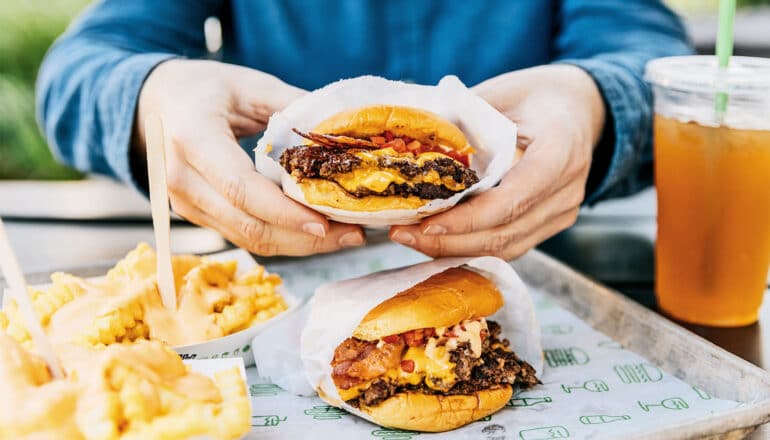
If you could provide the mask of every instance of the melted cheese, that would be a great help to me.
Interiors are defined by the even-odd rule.
[[[437,339],[431,338],[424,347],[409,347],[401,359],[414,361],[415,368],[411,373],[407,373],[399,366],[386,372],[382,377],[400,385],[418,385],[424,381],[427,386],[438,391],[445,391],[452,387],[457,379],[454,371],[455,363],[451,362],[448,348],[436,345]],[[345,390],[337,388],[343,401],[347,401],[356,397],[371,386],[372,382],[377,379],[363,383]]]
[[[372,151],[358,151],[354,154],[362,160],[362,166],[348,173],[341,173],[335,175],[331,178],[348,192],[354,192],[360,188],[365,188],[378,193],[386,190],[391,183],[400,184],[408,183],[411,187],[418,183],[425,183],[442,185],[453,191],[461,191],[465,189],[465,184],[456,181],[450,176],[440,176],[436,170],[431,170],[411,178],[404,177],[396,168],[383,168],[378,165],[378,159],[383,157],[408,158],[422,167],[426,161],[449,157],[433,151],[420,154],[416,159],[412,153],[404,153],[400,154],[391,148]]]
[[[452,330],[457,336],[456,338],[450,338],[445,346],[450,350],[456,349],[458,345],[464,342],[469,342],[471,352],[476,359],[481,356],[482,349],[481,330],[487,328],[486,322],[484,318],[480,320],[467,320],[458,325],[454,326]]]

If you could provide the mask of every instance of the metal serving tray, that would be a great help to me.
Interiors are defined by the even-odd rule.
[[[770,373],[722,349],[625,297],[583,276],[539,251],[532,251],[512,264],[527,284],[544,292],[559,305],[575,314],[593,328],[605,334],[678,378],[707,392],[717,398],[744,402],[739,407],[716,414],[706,420],[661,426],[656,431],[630,437],[636,439],[683,439],[687,438],[738,439],[751,434],[751,438],[769,438],[765,427],[756,428],[770,420]],[[388,252],[393,244],[380,242],[374,237],[370,237],[370,245],[363,249],[332,255],[320,256],[305,260],[279,258],[259,259],[270,269],[287,276],[300,267],[307,268],[327,266],[331,263],[356,265],[379,252]],[[102,275],[110,266],[101,266],[66,270],[80,276]],[[33,284],[47,282],[49,273],[28,274],[28,283]],[[404,254],[403,264],[414,262],[416,256]],[[358,270],[373,271],[383,267],[370,267]],[[0,278],[0,288],[5,284]]]
[[[653,433],[633,437],[640,439],[682,439],[697,438],[720,439],[742,439],[770,419],[770,373],[734,355],[616,292],[590,280],[541,252],[533,251],[512,264],[525,282],[546,292],[560,305],[575,314],[591,326],[680,379],[703,390],[718,398],[745,402],[743,406],[714,416],[707,420],[662,427]],[[752,438],[766,438],[770,436],[766,426],[753,433]]]

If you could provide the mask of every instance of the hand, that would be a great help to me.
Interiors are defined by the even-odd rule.
[[[584,194],[593,150],[600,137],[604,123],[604,105],[597,87],[589,75],[577,67],[564,65],[552,65],[512,72],[493,78],[474,87],[474,91],[519,125],[517,148],[525,150],[523,156],[504,177],[499,185],[444,212],[428,218],[418,225],[392,227],[390,233],[391,239],[431,256],[469,256],[492,255],[508,260],[516,258],[544,240],[575,223]]]
[[[212,61],[172,60],[161,64],[149,75],[141,91],[138,104],[133,151],[137,163],[146,164],[142,121],[150,112],[159,115],[164,125],[169,193],[172,210],[194,223],[216,229],[233,243],[261,255],[305,255],[336,250],[342,247],[364,244],[364,235],[360,227],[328,222],[323,216],[291,200],[272,182],[255,171],[253,162],[237,143],[237,137],[253,135],[263,130],[271,114],[283,108],[305,92],[260,71]]]

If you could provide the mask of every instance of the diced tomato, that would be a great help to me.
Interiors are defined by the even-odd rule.
[[[402,136],[401,138],[403,139],[406,144],[407,144],[411,143],[414,139],[408,136]]]
[[[429,338],[435,335],[435,329],[433,328],[425,328],[423,332],[424,336],[427,338]]]
[[[401,338],[400,335],[396,334],[397,335],[391,335],[383,337],[382,340],[387,343],[395,343],[399,342]]]
[[[480,337],[481,341],[484,341],[488,336],[488,331],[484,329],[482,329],[480,333]]]
[[[386,143],[386,138],[382,136],[374,136],[370,137],[371,142],[377,145],[381,145]]]
[[[416,155],[420,153],[421,147],[421,143],[418,141],[414,140],[412,141],[407,143],[406,145],[406,149],[410,152],[415,153]]]
[[[446,331],[443,336],[449,338],[454,338],[458,336],[457,334],[452,331]]]
[[[383,135],[388,143],[394,139],[394,135],[389,131],[385,131],[383,134]]]
[[[403,153],[407,151],[405,142],[400,138],[396,138],[392,140],[383,145],[382,148],[393,148],[395,151],[399,153]]]
[[[400,365],[403,371],[408,373],[412,373],[415,369],[415,365],[413,360],[402,360]]]

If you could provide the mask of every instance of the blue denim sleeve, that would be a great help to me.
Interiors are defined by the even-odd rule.
[[[557,18],[558,28],[554,43],[555,62],[575,65],[585,70],[594,79],[603,97],[607,111],[607,123],[602,139],[596,149],[586,194],[586,203],[592,204],[603,199],[633,194],[652,183],[652,96],[650,87],[643,80],[644,68],[649,60],[659,57],[690,54],[692,50],[680,19],[658,0],[562,0]]]
[[[174,57],[203,55],[205,48],[203,23],[208,16],[215,15],[219,6],[219,1],[149,0],[104,0],[89,8],[50,49],[40,69],[36,87],[36,102],[39,122],[54,154],[61,160],[81,170],[109,175],[137,186],[131,174],[129,153],[136,104],[143,81],[153,68],[163,61]]]

